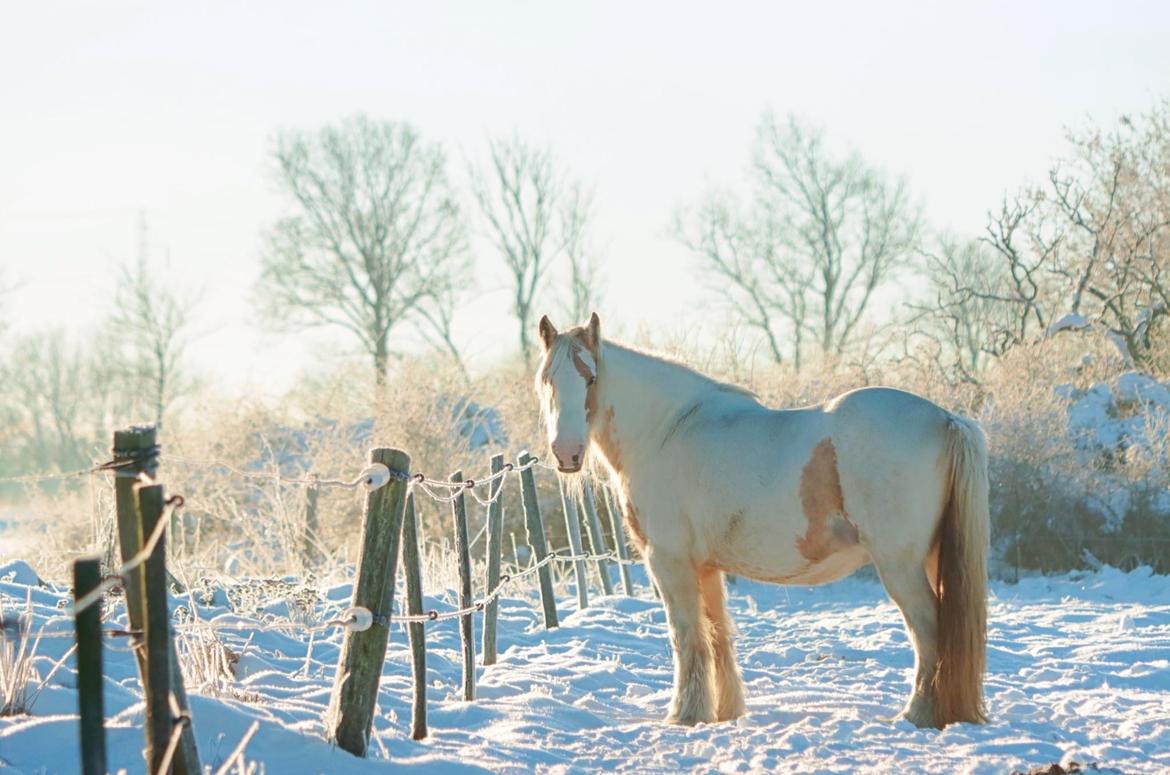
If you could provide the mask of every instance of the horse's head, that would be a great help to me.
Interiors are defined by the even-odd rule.
[[[593,313],[588,324],[559,333],[546,316],[540,319],[539,332],[543,347],[543,356],[536,374],[535,385],[551,451],[562,474],[579,472],[584,464],[588,440],[588,426],[595,409],[595,384],[599,373],[601,344],[598,315]]]

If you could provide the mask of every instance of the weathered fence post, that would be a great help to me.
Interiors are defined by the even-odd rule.
[[[394,474],[385,486],[368,493],[363,518],[361,552],[358,563],[351,606],[367,608],[373,615],[373,624],[364,631],[346,631],[340,651],[334,685],[326,718],[327,739],[360,758],[366,756],[387,645],[410,462],[408,453],[393,448],[376,448],[370,451],[370,464],[384,464]]]
[[[423,598],[417,515],[413,492],[407,494],[402,532],[402,552],[404,571],[406,579],[407,613],[414,616],[423,614]],[[419,740],[427,737],[426,676],[425,622],[410,622],[408,626],[409,641],[412,654],[413,703],[412,708],[412,739]]]
[[[522,500],[525,516],[528,541],[536,562],[542,562],[548,553],[532,467],[528,467],[521,472]],[[550,566],[546,564],[538,569],[545,625],[546,629],[559,626]],[[518,457],[518,467],[522,468],[535,459],[526,451],[522,451]]]
[[[628,563],[630,556],[629,549],[626,542],[622,518],[615,505],[612,497],[608,491],[603,490],[603,502],[609,517],[615,544],[620,561],[618,564],[624,591],[627,596],[634,596],[634,590],[631,574]]]
[[[152,480],[158,468],[159,451],[154,427],[134,427],[113,433],[113,459],[115,474],[115,501],[120,552],[123,565],[138,553],[144,540],[135,485],[142,476]],[[172,764],[175,775],[201,775],[202,771],[184,683],[175,650],[169,649],[170,688],[180,712],[187,717]],[[145,633],[144,589],[143,580],[146,569],[144,563],[124,574],[124,598],[131,630]],[[135,653],[144,688],[148,686],[146,649],[139,648]]]
[[[100,599],[84,610],[75,613],[75,629],[77,645],[77,683],[80,719],[81,754],[81,768],[83,775],[105,775],[107,767],[104,720],[103,666],[101,625],[102,604]],[[77,559],[73,564],[74,604],[101,584],[101,561],[99,557]]]
[[[305,489],[305,516],[302,540],[302,564],[305,570],[309,570],[321,561],[318,512],[318,503],[320,492],[317,482],[319,477],[315,474],[308,476],[309,483]]]
[[[145,717],[146,755],[150,773],[163,773],[174,722],[171,711],[170,698],[171,694],[169,612],[165,558],[165,529],[144,563],[143,586],[144,636],[147,668],[145,674]],[[163,485],[158,484],[139,484],[136,489],[141,522],[141,545],[145,546],[157,527],[164,509]]]
[[[472,587],[469,539],[466,510],[466,490],[460,489],[452,502],[452,511],[454,519],[454,531],[460,578],[459,603],[460,608],[468,608],[472,603]],[[462,685],[462,694],[465,701],[473,700],[475,695],[475,678],[473,624],[473,613],[467,613],[460,617],[460,630],[463,662]],[[457,470],[451,474],[450,481],[460,483],[464,481],[462,470]]]
[[[500,583],[502,542],[503,538],[503,506],[501,493],[506,477],[501,476],[492,480],[489,492],[490,502],[487,515],[486,584],[485,594],[491,594]],[[481,650],[483,655],[482,660],[485,666],[495,664],[497,652],[498,599],[492,599],[487,604],[484,616]],[[495,476],[504,470],[504,455],[496,454],[490,458],[490,474]]]
[[[113,460],[115,467],[115,491],[117,523],[122,564],[126,563],[137,554],[141,547],[141,532],[137,500],[134,490],[135,483],[142,474],[153,479],[158,467],[158,452],[155,429],[151,427],[135,427],[114,433]],[[143,581],[144,567],[140,565],[126,573],[123,582],[125,594],[124,598],[131,629],[141,631],[143,626]],[[145,652],[136,649],[139,665],[145,676]]]
[[[558,480],[567,532],[570,545],[570,550],[573,555],[583,555],[583,549],[580,531],[580,522],[575,499],[566,489],[563,483]],[[573,566],[579,611],[589,606],[588,595],[588,580],[585,562],[581,559],[574,559]]]
[[[602,528],[599,516],[597,512],[591,484],[587,480],[583,482],[582,501],[585,514],[585,519],[589,533],[592,552],[597,556],[596,565],[601,581],[604,594],[608,596],[613,594],[613,585],[609,575],[609,561],[600,557],[607,552]]]

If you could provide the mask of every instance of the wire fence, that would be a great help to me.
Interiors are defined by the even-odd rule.
[[[627,556],[618,520],[611,522],[618,551],[607,551],[589,483],[582,491],[561,486],[562,505],[570,540],[569,551],[547,551],[532,469],[554,469],[535,457],[522,455],[517,463],[502,463],[502,455],[492,456],[490,475],[442,480],[409,469],[405,452],[383,448],[370,452],[372,461],[351,478],[329,478],[311,474],[289,476],[278,470],[252,471],[221,460],[161,456],[152,428],[115,433],[114,459],[82,469],[0,478],[0,483],[32,484],[113,473],[118,537],[125,561],[103,576],[99,557],[76,560],[71,627],[43,627],[32,633],[32,615],[0,618],[0,638],[24,640],[23,648],[44,638],[70,638],[76,641],[58,664],[77,652],[83,760],[104,758],[104,718],[101,707],[101,647],[126,638],[138,662],[146,704],[144,727],[151,770],[201,769],[173,634],[270,631],[306,635],[338,630],[344,631],[335,685],[326,719],[328,739],[352,753],[364,755],[366,741],[343,730],[368,725],[374,708],[360,706],[377,693],[365,688],[349,691],[351,683],[379,682],[389,628],[396,621],[408,626],[414,677],[413,737],[426,737],[425,624],[460,619],[465,700],[474,699],[476,650],[472,642],[472,616],[484,614],[483,665],[495,663],[497,602],[506,589],[538,573],[546,628],[557,626],[555,592],[549,567],[555,563],[574,565],[579,606],[587,606],[584,561],[596,562],[607,594],[613,590],[607,563],[620,565],[627,594],[634,593],[626,566],[638,563]],[[189,621],[178,621],[170,607],[166,565],[168,528],[182,523],[175,517],[186,502],[179,494],[165,500],[155,474],[163,464],[222,471],[244,481],[270,481],[305,488],[307,508],[316,509],[316,492],[329,489],[363,491],[367,495],[362,527],[362,559],[358,564],[351,606],[316,624],[297,621],[277,622],[251,618],[200,620],[193,597]],[[415,494],[451,506],[456,522],[455,540],[461,589],[458,607],[424,610]],[[511,475],[519,477],[531,552],[528,567],[501,573],[504,480]],[[472,596],[470,548],[487,534],[487,593],[477,599]],[[367,567],[394,569],[400,546],[407,594],[393,611],[394,572],[367,589]],[[103,626],[101,611],[90,610],[121,587],[127,627]],[[465,501],[468,496],[488,511],[483,528],[469,542]],[[370,646],[380,639],[381,654],[359,680],[356,654],[372,653]],[[582,550],[578,496],[585,511],[593,551]],[[252,726],[220,770],[239,761],[256,728]],[[370,542],[369,536],[394,535],[393,551]],[[104,763],[85,766],[85,772],[105,772]],[[313,534],[306,510],[305,539]],[[391,469],[400,458],[403,470]],[[385,496],[377,491],[394,484]],[[365,637],[364,647],[350,647]],[[612,521],[616,513],[606,500]]]
[[[265,480],[317,489],[376,490],[394,478],[406,481],[410,491],[422,493],[435,502],[451,503],[468,493],[482,506],[489,507],[503,496],[504,487],[491,488],[491,484],[512,474],[518,475],[536,467],[557,472],[558,468],[533,456],[521,466],[508,462],[497,473],[456,481],[434,479],[420,472],[405,474],[392,472],[384,465],[372,463],[351,479],[321,478],[313,475],[290,477],[275,471],[246,471],[225,461],[168,456],[164,462],[183,466],[219,469],[246,480]],[[542,568],[554,562],[565,564],[586,561],[604,561],[622,565],[640,565],[640,560],[622,557],[616,551],[561,554],[550,552],[522,571],[502,574],[498,584],[480,599],[464,607],[441,611],[432,609],[420,614],[394,614],[382,617],[381,622],[424,623],[450,620],[483,611],[511,585],[538,572]],[[171,626],[175,632],[228,630],[289,631],[315,633],[336,629],[363,631],[380,618],[363,607],[351,607],[334,619],[309,628],[299,624],[277,625],[251,620],[236,623],[216,622],[173,622]],[[124,585],[130,572],[147,560],[172,521],[169,514],[185,505],[183,496],[175,495],[166,504],[169,511],[158,523],[139,552],[103,579],[100,585],[74,603],[70,612],[74,616],[103,599],[106,594]],[[40,483],[111,472],[137,465],[138,459],[117,462],[109,461],[76,471],[0,478],[0,482]],[[123,628],[106,628],[101,633],[110,637],[141,638],[141,631]],[[73,628],[66,630],[37,632],[37,638],[75,637]],[[0,637],[21,629],[10,620],[0,621]],[[488,530],[486,522],[469,544],[473,547]],[[486,496],[479,495],[485,485],[490,493]],[[158,456],[157,446],[150,453]]]
[[[258,481],[271,481],[317,489],[373,490],[383,485],[391,478],[405,479],[415,488],[437,502],[452,502],[462,493],[470,493],[482,506],[488,506],[498,498],[502,488],[495,493],[484,497],[478,493],[482,487],[511,474],[518,474],[535,467],[558,472],[557,467],[534,456],[522,466],[507,462],[502,471],[457,482],[433,478],[421,472],[405,473],[391,472],[383,465],[372,463],[351,479],[325,478],[314,475],[289,476],[276,471],[248,471],[223,460],[167,455],[164,462],[193,468],[220,469],[242,479]],[[17,483],[32,484],[73,479],[137,466],[140,462],[133,460],[109,461],[81,469],[65,472],[49,472],[0,477],[0,483]],[[447,494],[439,493],[441,489],[449,490]],[[156,448],[153,453],[156,457],[159,453]]]

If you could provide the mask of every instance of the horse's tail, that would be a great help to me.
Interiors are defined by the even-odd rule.
[[[976,422],[951,415],[947,428],[947,453],[950,471],[950,489],[938,530],[939,542],[938,670],[935,679],[935,722],[940,727],[956,722],[984,723],[986,719],[983,697],[983,679],[986,662],[986,636],[987,558],[990,534],[988,465],[985,438]]]

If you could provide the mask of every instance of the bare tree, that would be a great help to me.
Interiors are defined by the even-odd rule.
[[[460,283],[456,277],[448,277],[440,280],[431,288],[430,292],[417,309],[417,327],[421,336],[437,350],[447,354],[465,377],[469,375],[460,350],[455,341],[453,328],[454,318],[466,287]]]
[[[101,390],[106,384],[93,379],[92,366],[100,360],[86,358],[91,349],[77,346],[69,341],[62,329],[44,333],[24,335],[15,341],[5,360],[3,371],[3,391],[0,403],[3,407],[5,445],[5,469],[14,472],[76,469],[89,464],[97,447],[97,437],[93,431],[105,418],[106,405]]]
[[[592,195],[584,190],[579,183],[568,187],[561,206],[561,224],[563,235],[564,251],[569,263],[567,301],[564,305],[568,321],[585,321],[601,304],[603,294],[596,249],[591,242],[587,226],[592,209]]]
[[[773,223],[757,214],[743,215],[731,194],[711,193],[695,212],[680,211],[675,214],[675,232],[678,239],[703,259],[704,269],[714,275],[720,290],[736,317],[763,334],[771,356],[776,363],[784,362],[784,350],[780,342],[785,335],[791,337],[791,353],[796,369],[800,367],[807,322],[812,278],[808,269],[797,266],[788,252],[779,250],[772,229]]]
[[[194,382],[181,363],[191,339],[191,315],[198,300],[198,295],[184,295],[154,277],[149,268],[146,221],[142,218],[139,256],[136,261],[123,266],[115,297],[115,308],[110,320],[110,340],[118,343],[105,367],[109,377],[119,378],[131,394],[143,397],[145,410],[157,427],[161,427],[168,410],[175,401],[194,387]]]
[[[984,240],[1000,263],[1002,281],[995,289],[980,285],[978,275],[967,278],[956,290],[973,299],[997,304],[1012,311],[1001,320],[993,336],[992,351],[998,353],[1056,328],[1092,326],[1101,329],[1120,347],[1127,360],[1142,365],[1151,354],[1151,334],[1170,316],[1170,103],[1165,102],[1136,119],[1124,117],[1110,133],[1096,128],[1068,135],[1071,153],[1052,168],[1045,184],[1028,187],[1005,201],[999,212],[991,214]]]
[[[485,170],[472,171],[473,190],[490,237],[511,274],[513,313],[519,325],[520,351],[527,362],[532,358],[533,303],[546,275],[560,255],[567,253],[574,262],[571,270],[585,278],[586,295],[597,293],[586,262],[584,234],[590,201],[557,165],[548,149],[535,147],[514,135],[509,138],[489,140],[490,163]]]
[[[269,319],[297,328],[325,325],[337,326],[354,334],[372,359],[378,383],[384,382],[391,354],[389,342],[392,329],[415,314],[436,292],[459,280],[466,261],[465,234],[456,199],[447,177],[445,155],[438,146],[424,143],[410,125],[355,117],[312,133],[289,132],[279,135],[273,152],[280,185],[296,204],[296,213],[277,222],[270,232],[257,294]]]
[[[1150,333],[1170,312],[1170,101],[1136,120],[1124,117],[1113,132],[1105,133],[1097,129],[1069,137],[1074,149],[1072,159],[1054,167],[1049,176],[1047,196],[1050,203],[1044,223],[1034,226],[1035,240],[1052,253],[1051,269],[1068,291],[1067,313],[1088,316],[1122,343],[1134,363],[1144,363],[1151,348]]]
[[[890,181],[855,155],[836,159],[825,147],[822,133],[789,117],[783,124],[767,113],[757,129],[752,169],[756,190],[755,205],[744,213],[722,194],[712,194],[695,213],[676,216],[676,233],[723,282],[719,290],[750,325],[764,332],[774,359],[781,360],[780,335],[793,337],[792,358],[799,368],[806,336],[825,354],[840,356],[848,349],[870,307],[875,291],[913,257],[922,225],[918,208],[911,203],[903,180]]]
[[[939,366],[962,381],[977,382],[977,375],[997,352],[997,332],[1013,327],[1018,310],[1007,300],[1006,291],[1009,281],[1002,264],[986,244],[978,240],[965,240],[945,235],[938,238],[935,249],[923,252],[923,273],[929,285],[927,299],[922,302],[912,302],[908,305],[913,314],[908,324],[915,333],[924,335],[936,343]]]

